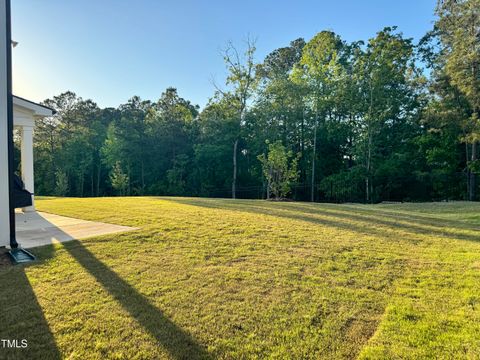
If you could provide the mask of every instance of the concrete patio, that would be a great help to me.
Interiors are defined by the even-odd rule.
[[[17,242],[24,248],[28,248],[73,240],[78,240],[89,237],[136,230],[137,228],[97,222],[88,221],[40,212],[28,212],[26,213],[16,212],[16,218]]]

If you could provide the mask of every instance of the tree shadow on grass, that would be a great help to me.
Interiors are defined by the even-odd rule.
[[[480,231],[474,225],[462,222],[424,216],[400,214],[396,215],[390,212],[385,213],[381,210],[369,211],[365,209],[361,209],[339,205],[335,208],[317,207],[301,205],[300,206],[289,204],[281,210],[292,211],[296,211],[319,216],[323,215],[340,219],[341,220],[351,220],[365,223],[369,227],[381,225],[393,229],[401,230],[415,234],[434,235],[454,239],[458,239],[476,241],[480,241]],[[463,231],[478,232],[478,235],[466,233]],[[447,227],[455,228],[453,231]]]
[[[142,327],[152,336],[157,340],[160,346],[168,352],[170,356],[176,359],[207,359],[212,358],[202,346],[196,342],[194,338],[170,320],[156,307],[147,299],[142,295],[137,292],[134,288],[98,259],[78,241],[71,241],[64,243],[64,247],[77,262],[87,270]]]
[[[455,226],[441,219],[426,218],[422,216],[409,215],[407,219],[400,217],[396,218],[391,213],[383,219],[378,218],[384,214],[373,211],[367,213],[366,210],[362,209],[363,214],[355,214],[356,209],[348,208],[343,213],[341,206],[332,211],[324,207],[316,207],[303,205],[295,205],[291,203],[275,203],[275,206],[268,206],[273,203],[260,202],[256,203],[226,200],[219,202],[212,199],[204,199],[178,198],[165,200],[182,204],[207,208],[246,212],[256,214],[260,214],[309,222],[364,234],[379,235],[385,235],[385,231],[380,227],[388,227],[393,230],[403,230],[414,235],[423,234],[455,239],[474,241],[480,241],[480,233],[476,235],[463,232],[447,230],[445,226]],[[462,226],[457,230],[478,231],[475,227],[468,224],[455,222],[456,226]],[[348,220],[360,222],[356,224]],[[318,217],[323,215],[329,218]]]
[[[61,357],[54,338],[43,312],[26,274],[24,265],[4,265],[0,267],[0,282],[1,286],[0,295],[0,339],[11,340],[18,340],[20,346],[22,339],[27,339],[27,348],[5,348],[0,342],[0,359],[60,359]]]
[[[165,350],[173,359],[211,359],[210,354],[187,333],[170,320],[154,305],[106,265],[95,257],[81,242],[75,240],[62,243],[63,248],[103,286],[112,296],[151,336],[155,338],[161,348]],[[7,265],[0,268],[0,339],[23,339],[27,334],[28,348],[5,352],[0,343],[0,359],[60,359],[61,355],[57,347],[53,336],[24,270],[25,265]],[[43,264],[54,256],[59,245],[47,245],[30,249],[37,257],[37,261],[25,266],[37,266]],[[68,238],[69,234],[50,222],[51,227],[57,228],[55,234],[63,238]]]
[[[355,206],[342,204],[323,204],[321,208],[315,204],[306,204],[288,203],[288,209],[296,209],[305,212],[314,214],[323,211],[345,216],[345,217],[354,216],[359,220],[368,220],[381,221],[388,225],[400,221],[408,222],[413,226],[421,226],[434,227],[440,229],[447,227],[459,228],[459,230],[480,231],[480,226],[468,222],[441,218],[406,211],[397,212],[378,207],[379,208],[364,208],[364,204]]]

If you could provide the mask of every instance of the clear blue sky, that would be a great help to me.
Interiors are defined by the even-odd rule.
[[[367,39],[385,26],[397,25],[406,36],[419,39],[432,25],[435,0],[365,0],[298,0],[294,1],[272,0],[244,0],[240,1],[220,0],[158,0],[12,0],[12,33],[19,46],[14,49],[13,60],[14,94],[39,101],[70,89],[85,98],[91,98],[101,106],[117,106],[136,94],[146,99],[156,100],[168,85],[178,88],[180,95],[203,107],[213,92],[212,75],[220,84],[226,75],[219,50],[229,39],[240,46],[248,34],[257,38],[257,59],[261,60],[271,51],[299,37],[309,40],[316,32],[326,29],[333,30],[348,41]]]

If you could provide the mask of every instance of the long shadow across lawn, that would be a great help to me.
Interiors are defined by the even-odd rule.
[[[93,275],[96,279],[135,320],[150,334],[158,341],[159,345],[169,353],[174,359],[207,359],[211,358],[207,351],[199,344],[187,333],[166,317],[159,309],[149,302],[150,301],[137,292],[134,288],[98,259],[78,241],[72,241],[64,243],[64,247],[89,273]]]
[[[297,210],[314,214],[323,211],[338,213],[349,217],[353,211],[360,221],[364,218],[371,220],[382,220],[377,218],[380,216],[386,223],[391,222],[405,221],[418,226],[424,225],[429,227],[444,228],[447,226],[468,230],[476,231],[480,231],[480,226],[468,222],[441,218],[411,212],[407,213],[404,211],[400,212],[396,212],[382,208],[361,208],[365,205],[359,205],[355,206],[342,204],[322,204],[327,206],[320,208],[310,203],[287,203],[285,209],[297,209]]]
[[[380,219],[377,217],[382,215],[375,212],[366,212],[366,210],[362,209],[363,214],[353,213],[356,209],[347,208],[350,212],[335,211],[324,208],[320,208],[308,207],[300,205],[294,205],[290,203],[281,204],[277,203],[278,207],[270,207],[266,204],[262,206],[260,200],[256,206],[251,203],[245,204],[240,201],[232,202],[226,200],[219,203],[209,199],[193,199],[184,198],[180,199],[165,199],[165,200],[183,204],[208,208],[237,211],[281,217],[291,219],[311,222],[317,224],[334,227],[363,234],[368,233],[374,235],[384,235],[384,230],[378,229],[378,225],[406,231],[414,235],[421,233],[439,236],[454,239],[458,239],[474,241],[480,241],[480,233],[476,235],[459,232],[452,232],[444,229],[448,222],[441,219],[436,219],[432,222],[426,222],[425,218],[421,216],[417,219],[414,215],[410,216],[407,224],[399,222],[406,219],[397,219],[390,215],[389,219]],[[463,228],[458,230],[478,231],[476,228],[465,223],[461,223]],[[361,224],[357,224],[350,222],[346,222],[349,220],[361,222]],[[316,217],[323,215],[330,218],[322,218]]]
[[[101,261],[78,241],[63,242],[64,249],[99,282],[130,315],[152,336],[156,339],[160,347],[169,353],[173,359],[211,359],[210,354],[189,334],[180,328],[166,316],[146,298]],[[28,349],[13,350],[5,353],[0,345],[0,359],[60,359],[61,355],[31,286],[23,270],[23,266],[8,266],[0,269],[0,283],[6,287],[0,290],[0,339],[23,339],[22,334],[35,334],[35,339],[28,339],[29,345]],[[35,266],[54,256],[56,246],[49,245],[31,249],[39,259],[29,266]],[[59,232],[63,231],[57,228]]]
[[[393,228],[397,228],[415,234],[428,234],[457,239],[480,241],[480,230],[472,224],[462,222],[422,216],[389,213],[385,214],[380,211],[371,211],[350,207],[344,207],[339,205],[338,208],[333,209],[316,207],[303,205],[295,205],[289,204],[281,210],[292,211],[296,211],[314,215],[323,215],[346,220],[352,220],[377,225],[381,225]],[[460,231],[478,231],[478,235],[467,234]],[[448,227],[455,227],[454,232],[446,228]],[[268,209],[263,206],[262,209]]]
[[[27,340],[27,348],[7,348],[0,346],[0,359],[39,359],[52,360],[61,358],[60,354],[43,312],[26,274],[24,265],[0,265],[0,282],[2,285],[0,292],[0,339],[7,340],[16,340],[20,343],[22,339]]]
[[[340,207],[343,211],[354,211],[359,213],[373,216],[380,215],[383,217],[395,219],[403,219],[408,221],[412,220],[420,224],[433,225],[442,227],[446,226],[459,227],[459,228],[468,227],[468,229],[476,230],[480,231],[480,226],[467,221],[463,221],[431,216],[427,214],[416,212],[409,212],[402,209],[399,211],[393,211],[384,207],[379,207],[374,209],[368,208],[364,205],[359,205],[341,204]],[[314,204],[305,204],[311,206]],[[365,208],[361,207],[365,206]]]

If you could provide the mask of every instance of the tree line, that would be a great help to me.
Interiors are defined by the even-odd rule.
[[[480,170],[477,145],[480,138],[480,0],[444,0],[437,3],[435,27],[417,43],[406,37],[395,27],[386,27],[366,41],[347,42],[333,31],[322,31],[309,40],[295,39],[288,46],[276,49],[257,63],[255,56],[255,41],[248,39],[242,49],[228,43],[223,52],[228,75],[225,84],[215,84],[215,92],[203,110],[180,96],[175,88],[167,88],[156,102],[135,97],[116,108],[100,108],[93,100],[86,100],[69,91],[47,100],[43,104],[56,110],[56,115],[38,121],[34,139],[36,194],[69,196],[158,195],[266,198],[272,195],[310,201],[353,201],[470,199],[476,201],[479,185],[476,178]]]

